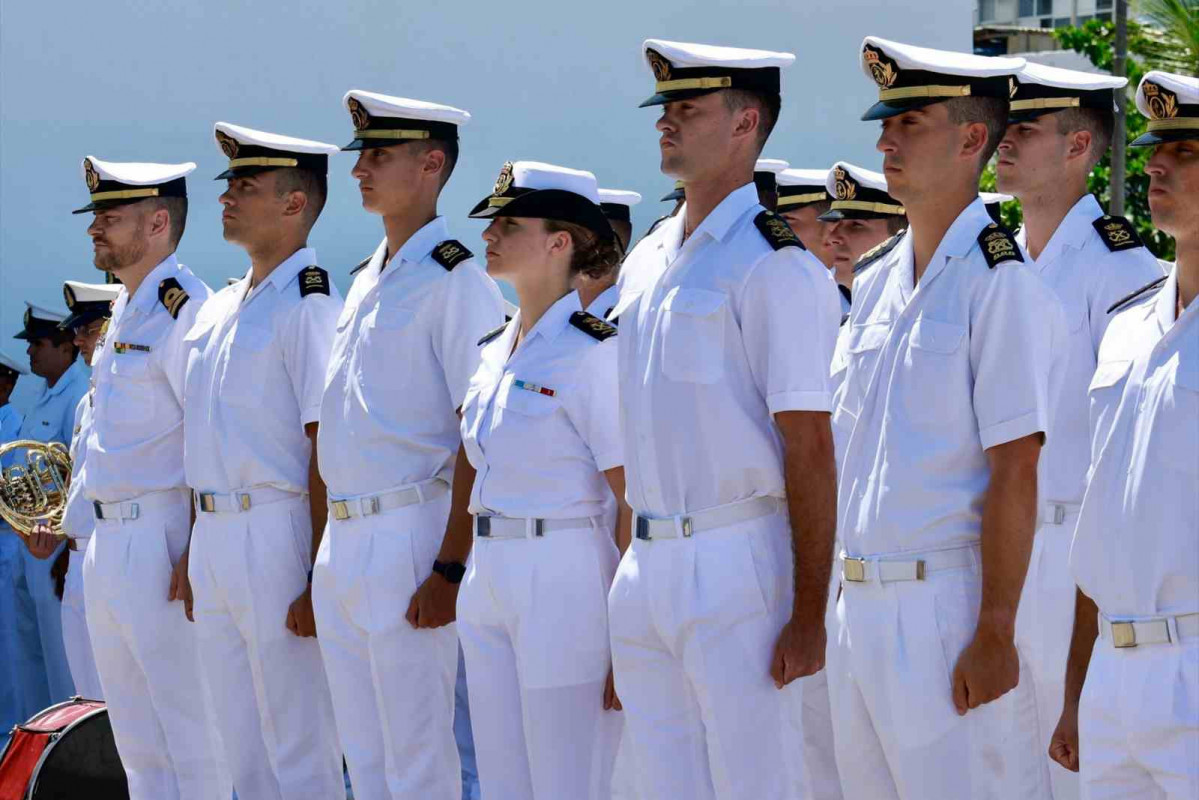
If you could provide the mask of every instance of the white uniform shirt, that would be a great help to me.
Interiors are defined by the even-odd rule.
[[[438,217],[416,232],[385,265],[386,238],[355,279],[337,323],[319,418],[318,454],[321,474],[334,496],[352,496],[383,491],[441,476],[449,482],[460,442],[457,413],[479,361],[478,339],[504,321],[502,298],[498,288],[472,257],[448,270],[433,258],[434,247],[450,238],[444,218]]]
[[[23,424],[23,417],[11,403],[5,403],[0,409],[0,445],[16,440],[19,436],[20,431]],[[11,464],[13,453],[5,456],[3,461],[0,465],[6,467]]]
[[[856,281],[847,337],[848,362],[838,416],[852,426],[846,445],[839,487],[839,534],[850,555],[873,555],[947,548],[979,541],[983,500],[990,478],[986,449],[1039,432],[1048,433],[1066,336],[1061,305],[1033,270],[1011,261],[989,269],[978,243],[979,232],[992,223],[981,200],[974,201],[950,226],[916,286],[911,232]]]
[[[76,359],[60,377],[53,387],[46,386],[36,402],[25,416],[17,439],[30,439],[42,442],[58,442],[70,447],[75,426],[75,411],[81,397],[86,395],[88,388],[87,368],[80,359]]]
[[[151,492],[186,488],[184,469],[183,407],[186,358],[185,336],[211,292],[205,284],[171,255],[153,269],[131,297],[124,286],[115,302],[108,330],[93,359],[93,422],[87,442],[86,498],[106,503],[128,500]],[[175,279],[188,297],[173,317],[160,297],[162,281]],[[177,302],[178,295],[171,293],[165,300]]]
[[[72,463],[71,481],[67,496],[62,523],[62,528],[67,535],[76,539],[87,539],[93,534],[95,522],[93,506],[84,496],[86,453],[86,441],[90,432],[92,403],[90,395],[85,395],[80,400],[75,409],[74,435],[70,447]]]
[[[1099,364],[1090,388],[1091,418],[1094,432],[1090,478],[1072,545],[1070,564],[1077,585],[1108,615],[1117,618],[1199,613],[1199,303],[1192,302],[1176,320],[1177,278],[1176,268],[1159,291],[1116,314],[1099,349]]]
[[[468,458],[477,472],[470,499],[470,513],[560,519],[603,515],[612,492],[602,472],[623,465],[619,425],[616,340],[612,337],[601,342],[571,323],[571,315],[581,310],[578,292],[572,292],[556,302],[535,325],[514,353],[511,349],[520,325],[520,313],[505,327],[504,332],[483,347],[482,358],[463,405],[462,436]]]
[[[637,512],[653,517],[669,517],[756,497],[785,495],[781,437],[771,415],[785,411],[830,411],[829,367],[840,318],[838,295],[828,270],[807,252],[794,246],[775,250],[753,221],[762,211],[752,182],[730,193],[683,243],[685,209],[644,238],[625,260],[620,277],[621,298],[613,314],[619,318],[619,375],[628,501]]]
[[[1052,418],[1053,437],[1042,450],[1039,465],[1039,500],[1078,503],[1085,492],[1090,440],[1087,422],[1087,389],[1095,370],[1098,347],[1111,317],[1106,311],[1115,301],[1164,274],[1154,255],[1145,247],[1112,252],[1092,224],[1105,214],[1093,196],[1083,196],[1065,217],[1032,267],[1056,293],[1065,310],[1068,338],[1063,348],[1067,354],[1062,392]],[[1026,229],[1016,235],[1022,249],[1026,243]]]
[[[214,294],[201,310],[187,338],[190,348],[187,374],[185,415],[185,459],[188,484],[198,491],[228,492],[256,487],[269,486],[296,493],[307,493],[311,445],[303,426],[318,419],[330,351],[337,319],[343,308],[340,294],[325,274],[326,293],[316,290],[302,296],[302,271],[317,264],[315,249],[303,248],[281,263],[253,290],[246,278]]]
[[[601,319],[606,319],[616,306],[620,295],[620,287],[614,284],[599,294],[585,310],[589,313]]]

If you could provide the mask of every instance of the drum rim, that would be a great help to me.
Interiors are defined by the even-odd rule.
[[[87,713],[79,717],[57,732],[48,733],[49,739],[31,773],[24,800],[32,800],[33,794],[37,787],[38,778],[46,760],[62,738],[76,727],[102,713],[107,714],[107,705],[102,701],[89,700],[80,696],[76,696],[67,701],[49,707],[38,714],[82,701],[91,702],[98,702],[102,704]],[[42,731],[30,731],[26,728],[27,732],[46,733]],[[24,729],[22,725],[15,726]]]

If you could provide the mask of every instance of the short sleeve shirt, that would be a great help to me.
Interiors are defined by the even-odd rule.
[[[761,496],[785,497],[781,437],[772,416],[783,411],[831,411],[829,367],[841,314],[837,292],[828,270],[806,251],[790,245],[776,250],[754,221],[762,211],[751,183],[731,192],[684,242],[685,209],[644,238],[626,258],[619,281],[621,296],[613,315],[619,319],[619,374],[628,502],[637,512],[652,517],[671,517]]]
[[[58,442],[70,447],[75,427],[75,411],[80,399],[87,394],[88,386],[87,368],[78,358],[59,378],[53,387],[47,386],[25,416],[17,438],[48,442]]]
[[[86,395],[78,403],[75,412],[74,434],[70,448],[72,463],[71,481],[63,514],[62,527],[65,533],[72,538],[83,539],[89,538],[94,529],[95,519],[92,505],[84,495],[86,463],[86,441],[90,432],[92,404],[90,396]]]
[[[497,286],[472,257],[459,261],[449,270],[435,259],[435,248],[449,239],[445,220],[439,216],[415,233],[389,260],[385,239],[355,278],[336,326],[319,416],[318,455],[321,475],[333,496],[352,496],[383,491],[439,477],[449,481],[460,442],[458,412],[479,362],[478,339],[504,321],[503,300]]]
[[[623,464],[616,376],[617,351],[614,336],[600,340],[571,322],[572,315],[581,310],[578,292],[570,292],[546,311],[513,353],[513,343],[520,325],[521,313],[506,325],[502,333],[483,347],[482,359],[463,404],[462,433],[467,456],[477,472],[470,500],[470,513],[555,519],[601,516],[612,494],[603,472]]]
[[[839,486],[839,533],[850,555],[877,555],[969,545],[980,539],[983,498],[989,481],[988,448],[1037,433],[1048,434],[1066,333],[1060,304],[1042,280],[1023,264],[1010,260],[990,269],[978,244],[978,236],[991,222],[980,199],[973,202],[950,226],[917,285],[911,232],[856,281],[845,346],[848,361],[836,417],[849,428]]]
[[[188,484],[198,491],[227,492],[266,485],[296,493],[307,493],[311,445],[303,426],[317,420],[336,323],[342,309],[342,298],[326,273],[320,274],[315,249],[303,248],[278,265],[262,282],[252,288],[246,278],[216,293],[202,308],[187,338],[189,349],[185,413],[186,465]]]
[[[1176,267],[1159,291],[1119,312],[1109,325],[1099,351],[1099,363],[1089,391],[1093,437],[1090,477],[1072,544],[1070,566],[1076,583],[1109,617],[1122,618],[1199,613],[1199,329],[1199,303],[1192,302],[1176,319],[1177,277]]]

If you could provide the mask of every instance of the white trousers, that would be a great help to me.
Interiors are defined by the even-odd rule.
[[[621,560],[608,600],[615,680],[632,741],[641,793],[648,798],[687,798],[691,800],[791,800],[802,792],[804,777],[801,734],[800,682],[778,691],[769,673],[777,637],[790,615],[793,595],[793,576],[789,528],[784,513],[776,514],[685,538],[634,541]]]
[[[25,709],[21,722],[49,705],[65,701],[76,694],[63,642],[61,602],[54,590],[55,581],[50,575],[52,566],[66,545],[62,541],[48,559],[36,559],[19,540],[17,556],[12,565],[15,569],[11,585],[5,588],[12,593],[11,598],[16,614],[16,630],[20,642],[16,658],[19,684],[23,692]]]
[[[483,797],[507,800],[611,800],[611,777],[622,725],[620,713],[602,710],[603,690],[610,663],[607,617],[607,594],[619,555],[610,533],[598,527],[558,531],[533,539],[476,539],[458,600],[458,629],[466,659],[476,756]]]
[[[963,798],[974,800],[1037,800],[1049,797],[1049,779],[1038,730],[1020,724],[1014,710],[1031,689],[1027,680],[1002,697],[959,716],[952,703],[952,672],[961,653],[974,636],[981,593],[981,564],[976,548],[974,566],[934,572],[921,581],[845,583],[837,608],[839,625],[835,645],[829,648],[828,672],[838,765],[845,797],[875,800],[923,800]]]
[[[414,630],[404,616],[416,588],[429,576],[445,530],[450,498],[448,493],[430,501],[363,518],[329,521],[314,568],[313,597],[321,650],[331,690],[338,731],[349,769],[355,800],[460,800],[462,786],[459,760],[453,730],[458,645],[455,624],[431,630]]]
[[[1199,796],[1199,639],[1176,644],[1150,645],[1118,650],[1102,639],[1095,643],[1081,699],[1079,716],[1081,796],[1088,800],[1191,800]]]
[[[827,669],[801,679],[802,707],[802,739],[804,743],[804,757],[807,774],[805,800],[842,800],[843,796],[836,759]],[[829,647],[835,646],[835,633],[837,628],[836,605],[840,589],[839,563],[835,562],[830,584],[830,590],[826,615],[826,628],[829,638]]]
[[[1040,732],[1042,751],[1049,768],[1053,800],[1077,800],[1079,796],[1078,774],[1065,769],[1047,757],[1049,744],[1063,707],[1066,663],[1073,626],[1076,588],[1067,563],[1077,511],[1066,514],[1062,524],[1043,524],[1037,531],[1016,622],[1016,642],[1020,657],[1020,681],[1029,683],[1033,691],[1022,698],[1027,701],[1017,714],[1024,724],[1035,727]]]
[[[84,559],[91,539],[80,541],[80,549],[71,553],[64,585],[64,591],[61,606],[61,624],[64,647],[76,693],[86,699],[103,700],[103,693],[100,683],[87,624],[83,580]]]
[[[307,496],[301,496],[256,506],[245,512],[198,513],[191,543],[189,570],[203,673],[209,685],[235,789],[247,800],[331,800],[345,796],[341,754],[326,677],[317,639],[297,637],[285,627],[289,605],[305,590],[311,558],[311,520]]]
[[[87,621],[114,737],[128,780],[131,800],[213,800],[230,796],[232,788],[223,759],[210,699],[200,670],[194,625],[187,620],[182,602],[167,602],[171,572],[188,543],[189,493],[175,490],[137,498],[139,517],[135,520],[98,520],[84,563],[84,584]]]

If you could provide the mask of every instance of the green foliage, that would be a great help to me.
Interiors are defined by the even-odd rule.
[[[1199,76],[1199,0],[1134,0],[1133,8],[1138,16],[1147,20],[1160,34],[1159,52],[1146,55],[1146,63],[1152,67],[1178,73]]]

